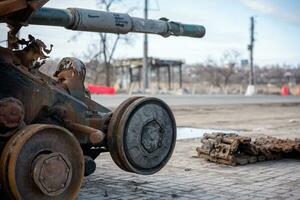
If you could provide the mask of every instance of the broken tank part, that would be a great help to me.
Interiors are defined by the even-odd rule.
[[[204,134],[201,140],[202,145],[196,149],[199,157],[203,158],[209,161],[227,165],[233,165],[233,166],[270,160],[276,160],[284,158],[291,158],[300,159],[300,140],[298,139],[293,140],[289,139],[280,139],[273,137],[263,137],[257,138],[253,141],[248,137],[240,136],[236,134],[213,133],[211,134]]]

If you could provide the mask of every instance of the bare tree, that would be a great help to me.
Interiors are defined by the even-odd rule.
[[[230,62],[225,62],[223,58],[218,60],[219,59],[209,58],[203,63],[188,65],[185,67],[184,82],[189,83],[198,83],[203,84],[208,83],[214,87],[218,87],[222,89],[229,89],[227,88],[221,88],[224,86],[231,86],[235,85],[246,86],[248,85],[248,77],[249,69],[241,67],[238,67],[238,56],[234,56],[233,59],[226,59]],[[300,84],[300,65],[295,65],[291,67],[287,64],[272,64],[274,65],[256,66],[255,70],[257,79],[256,82],[259,85],[264,85],[268,84],[273,85],[280,87],[282,86],[282,82],[288,82],[292,84]],[[222,64],[226,63],[228,66],[224,68]]]
[[[215,59],[209,58],[208,58],[206,62],[206,63],[204,71],[207,72],[207,76],[208,80],[207,81],[214,86],[219,87],[221,87],[222,82],[222,78],[221,73],[219,68],[218,63]]]
[[[116,35],[114,39],[110,38],[108,38],[108,34],[106,33],[99,33],[100,41],[100,48],[99,52],[94,55],[94,57],[99,57],[103,62],[105,72],[106,76],[106,85],[109,86],[111,85],[111,76],[112,72],[111,65],[111,60],[114,54],[117,45],[120,38],[119,34]],[[104,10],[108,12],[109,12],[113,3],[116,3],[121,1],[119,0],[98,0],[97,3],[98,7],[106,9]],[[95,82],[98,82],[100,72],[96,74]],[[113,43],[111,46],[111,41],[113,41]]]
[[[226,86],[230,83],[231,79],[235,72],[235,66],[236,68],[238,61],[239,63],[240,54],[238,51],[234,50],[229,50],[224,52],[222,57],[220,59],[216,59],[209,57],[206,61],[202,67],[201,71],[203,79],[208,82],[212,85],[216,87],[219,87]]]
[[[234,70],[234,69],[238,62],[241,54],[236,50],[228,50],[223,53],[223,57],[221,58],[220,62],[223,68],[223,70],[221,70],[221,73],[223,77],[224,82],[224,86],[227,86],[230,81],[231,78],[235,71]]]
[[[92,64],[97,66],[91,67],[95,69],[92,71],[93,75],[93,82],[96,83],[102,82],[100,83],[105,85],[110,86],[112,82],[113,78],[113,73],[114,75],[112,64],[112,60],[114,56],[116,48],[120,41],[126,42],[124,43],[129,44],[133,41],[128,35],[124,35],[105,33],[99,33],[99,39],[97,43],[92,44],[84,55],[85,59],[89,60],[88,67]],[[101,9],[110,12],[113,6],[118,4],[122,2],[122,0],[96,0],[97,6]],[[127,13],[134,11],[137,7],[132,7],[127,10]],[[70,40],[72,41],[77,39],[80,33],[73,36]],[[105,75],[105,82],[103,82],[103,72]]]

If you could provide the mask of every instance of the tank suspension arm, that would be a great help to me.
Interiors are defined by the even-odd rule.
[[[87,137],[90,143],[95,144],[93,145],[99,144],[104,140],[106,136],[105,135],[102,131],[86,126],[78,123],[73,123],[71,122],[66,124],[66,127],[71,130],[74,135],[78,137]]]
[[[165,20],[155,20],[132,17],[127,14],[108,12],[76,8],[58,9],[43,7],[34,12],[27,22],[30,24],[40,25],[59,26],[74,30],[96,32],[118,33],[123,34],[134,32],[156,34],[166,37],[173,35],[174,36],[183,36],[199,38],[203,37],[205,34],[205,28],[200,25],[182,24],[182,23]]]

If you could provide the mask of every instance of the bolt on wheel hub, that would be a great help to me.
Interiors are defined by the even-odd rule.
[[[32,172],[33,178],[35,183],[41,191],[45,194],[49,196],[55,196],[60,194],[64,192],[69,185],[72,178],[72,168],[70,162],[63,154],[59,153],[52,153],[50,154],[43,154],[37,157],[34,162]]]
[[[162,146],[163,135],[163,131],[161,127],[157,121],[156,120],[152,120],[144,125],[142,131],[141,135],[142,141],[142,145],[145,150],[149,153],[152,153],[158,149]]]
[[[33,124],[24,127],[17,131],[8,141],[2,153],[0,161],[0,183],[11,199],[21,200],[75,200],[78,194],[83,180],[84,170],[84,158],[79,144],[75,137],[66,129],[54,125],[40,124]]]

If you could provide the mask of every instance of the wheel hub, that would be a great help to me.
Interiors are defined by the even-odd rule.
[[[113,159],[121,169],[131,172],[141,174],[154,174],[164,167],[170,158],[174,149],[176,140],[176,123],[173,115],[168,105],[159,99],[150,97],[140,97],[135,99],[131,98],[122,103],[113,114],[112,118],[109,125],[107,141],[110,152]]]
[[[156,150],[160,148],[162,146],[163,132],[163,131],[160,125],[156,120],[152,120],[144,125],[142,130],[141,137],[142,138],[141,141],[143,147],[148,153],[152,153]]]
[[[56,196],[64,192],[69,185],[71,181],[72,175],[72,168],[70,162],[63,154],[59,153],[52,153],[50,154],[43,154],[37,157],[34,162],[33,167],[33,178],[35,183],[41,191],[45,194],[49,196]]]

